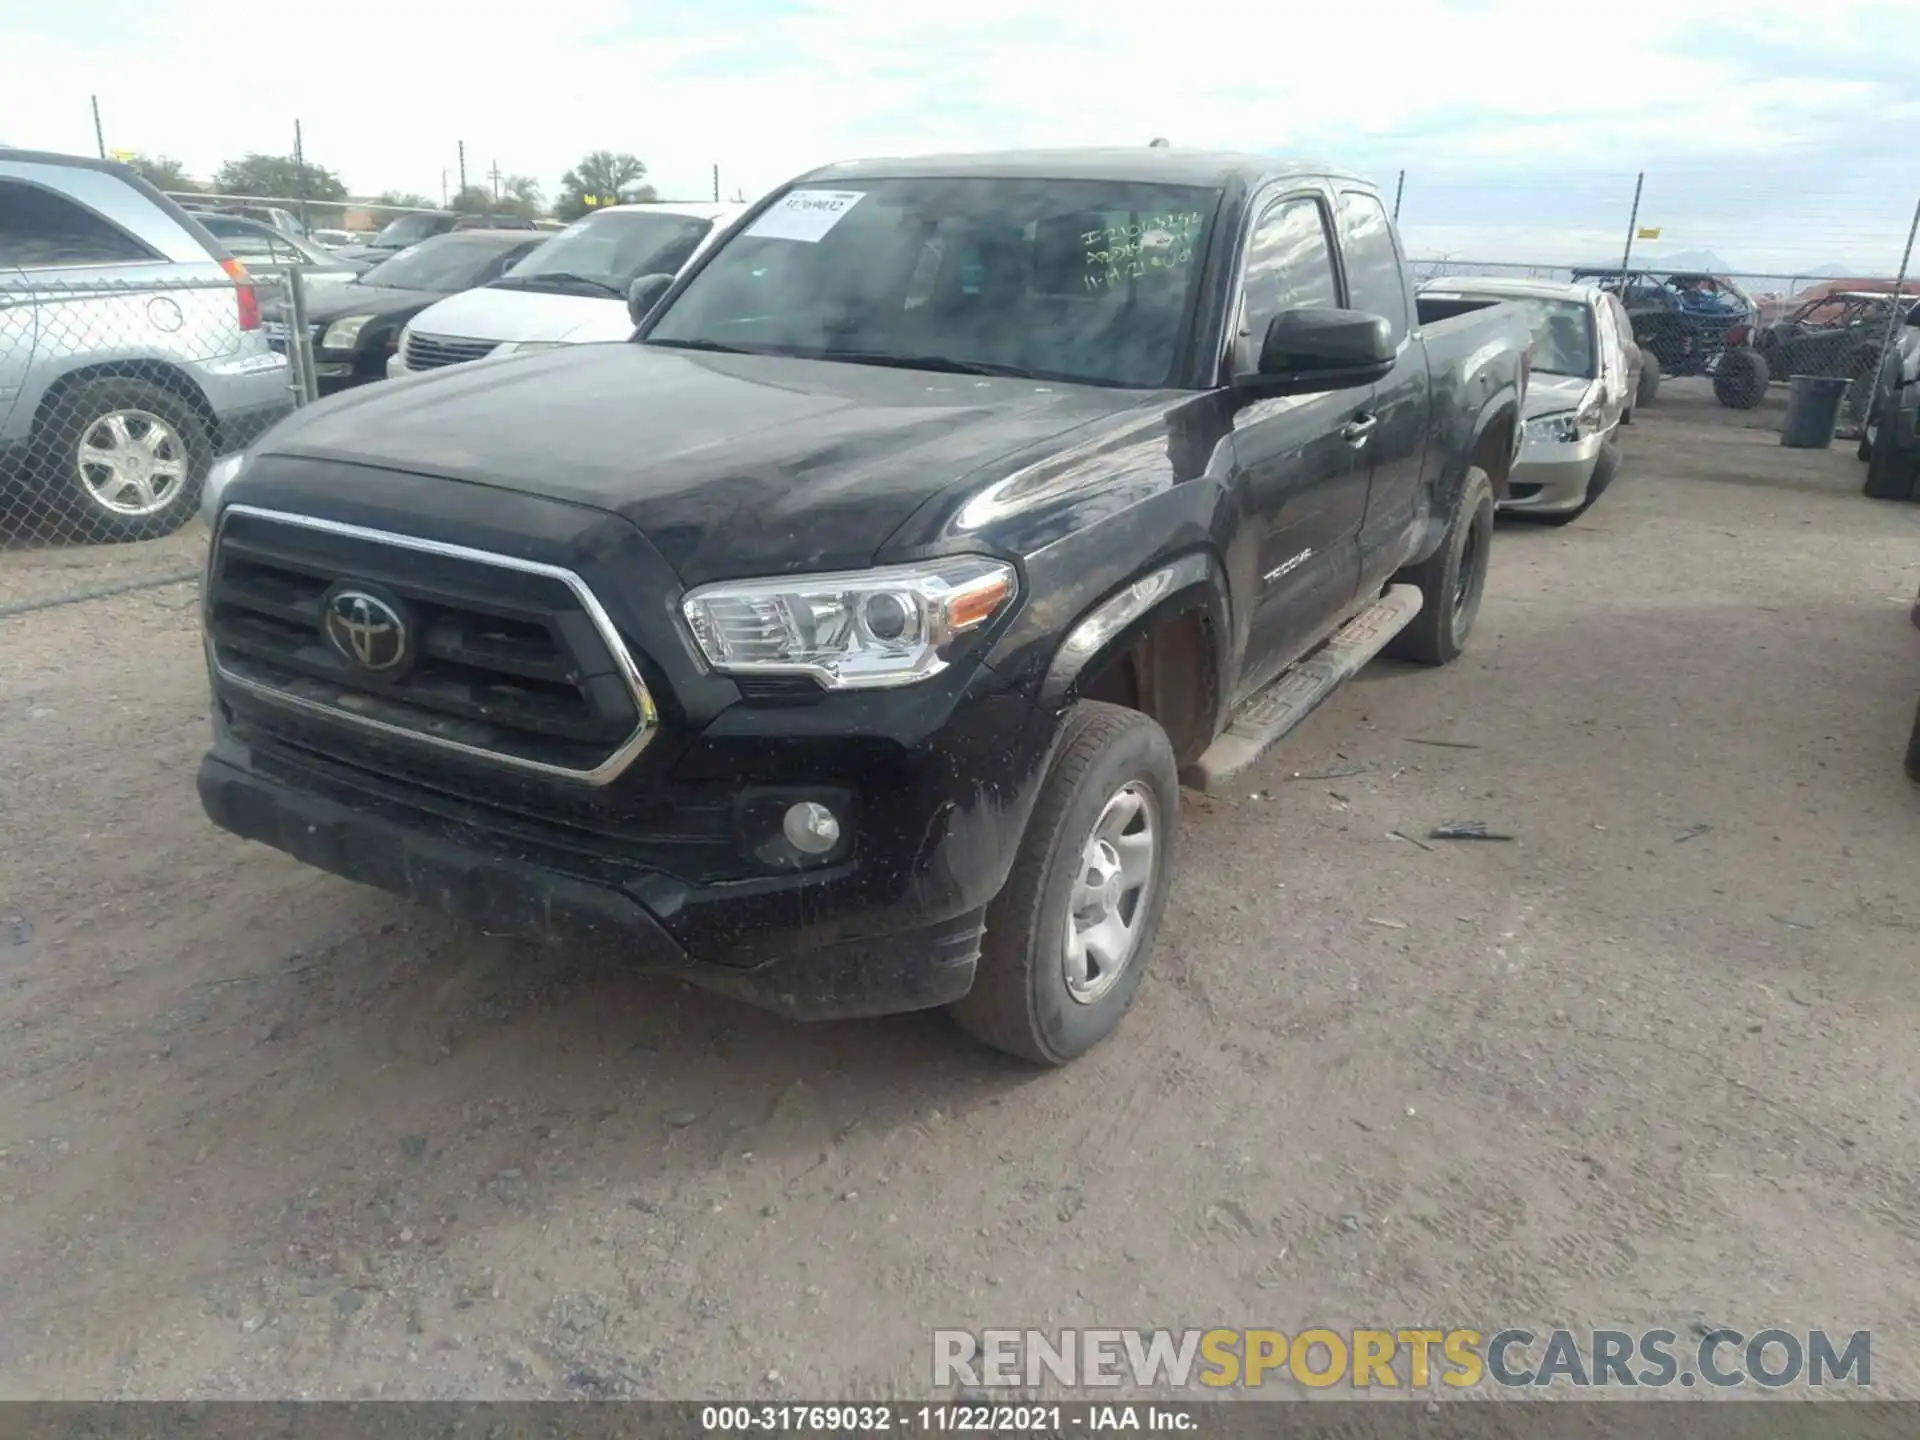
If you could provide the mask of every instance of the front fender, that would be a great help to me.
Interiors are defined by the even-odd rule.
[[[1201,615],[1211,648],[1206,658],[1211,694],[1204,699],[1204,727],[1209,735],[1218,728],[1233,667],[1231,613],[1225,572],[1216,556],[1195,550],[1153,566],[1131,582],[1108,593],[1076,619],[1055,650],[1036,694],[1036,703],[1045,710],[1058,710],[1074,702],[1084,678],[1100,673],[1112,659],[1125,654],[1165,622],[1196,612]]]

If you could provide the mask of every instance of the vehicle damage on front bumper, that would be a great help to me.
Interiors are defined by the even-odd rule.
[[[1050,752],[1055,727],[1022,697],[1005,693],[968,699],[930,741],[911,750],[877,739],[861,761],[842,740],[777,745],[737,722],[679,748],[670,772],[635,776],[615,805],[598,807],[590,831],[582,816],[534,812],[504,789],[463,789],[457,775],[426,764],[404,778],[365,769],[303,745],[303,729],[223,699],[216,707],[214,744],[197,777],[203,807],[215,824],[330,872],[422,903],[493,933],[603,938],[641,968],[670,972],[797,1020],[840,1018],[934,1007],[954,1001],[970,989],[987,906],[1003,885]],[[806,803],[825,805],[840,828],[834,849],[799,862],[781,842],[787,812]]]
[[[1570,442],[1539,439],[1530,433],[1525,437],[1510,475],[1509,494],[1498,507],[1505,512],[1560,513],[1577,509],[1585,503],[1589,485],[1610,435],[1595,434]]]

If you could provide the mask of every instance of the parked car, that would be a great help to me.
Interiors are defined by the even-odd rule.
[[[488,285],[440,302],[415,318],[390,366],[394,375],[480,358],[500,350],[628,339],[634,328],[627,304],[631,284],[644,275],[674,275],[745,209],[730,204],[644,205],[607,207],[576,222]]]
[[[1920,500],[1920,305],[1913,305],[1879,366],[1857,454],[1869,465],[1863,493],[1872,498],[1895,500]]]
[[[1771,325],[1735,328],[1727,337],[1729,347],[1749,346],[1765,364],[1769,381],[1784,381],[1796,374],[1849,378],[1850,383],[1841,414],[1854,423],[1865,417],[1889,324],[1901,300],[1885,291],[1829,292],[1807,300]]]
[[[1423,304],[1434,314],[1450,315],[1505,301],[1526,314],[1532,338],[1531,375],[1523,416],[1523,441],[1501,509],[1564,525],[1586,513],[1614,480],[1619,463],[1618,428],[1632,412],[1639,369],[1637,346],[1619,327],[1617,301],[1596,285],[1545,280],[1454,276],[1426,281],[1418,288]]]
[[[477,215],[451,211],[416,211],[398,216],[371,237],[340,252],[345,258],[379,261],[432,237],[456,231],[479,229],[500,230],[532,230],[536,228],[532,221],[513,214]]]
[[[1752,325],[1756,313],[1753,301],[1728,277],[1692,272],[1635,269],[1624,273],[1617,267],[1583,267],[1572,270],[1572,280],[1595,284],[1620,296],[1632,323],[1635,342],[1652,355],[1665,375],[1714,377],[1716,394],[1726,404],[1757,405],[1764,393],[1765,377],[1755,382],[1748,361],[1736,361],[1730,371],[1722,372],[1721,362],[1729,330]]]
[[[1907,776],[1916,786],[1920,786],[1920,707],[1917,707],[1914,724],[1908,743],[1904,765]],[[1917,595],[1910,614],[1913,624],[1920,628],[1920,595]]]
[[[311,233],[309,238],[319,245],[329,250],[337,250],[350,247],[359,243],[361,236],[356,232],[342,229],[326,228],[316,228]]]
[[[299,267],[307,285],[326,284],[350,280],[370,267],[370,262],[349,260],[337,256],[310,241],[295,238],[257,220],[222,214],[202,214],[196,218],[230,253],[259,270]]]
[[[1179,780],[1219,790],[1383,646],[1430,665],[1453,659],[1473,629],[1526,382],[1527,321],[1510,305],[1431,319],[1416,299],[1383,201],[1359,179],[1278,161],[1146,148],[839,163],[776,190],[659,295],[637,294],[635,339],[465,366],[311,406],[221,476],[206,605],[216,738],[198,785],[213,821],[326,869],[473,915],[491,931],[601,930],[637,959],[800,1019],[946,1006],[985,1042],[1040,1063],[1064,1064],[1115,1029],[1145,970],[1174,870]]]
[[[134,540],[170,533],[194,513],[206,472],[216,456],[245,446],[292,408],[286,360],[271,351],[262,333],[258,299],[244,266],[195,220],[125,165],[43,152],[0,150],[0,486],[35,518],[52,518],[64,534],[95,540]]]
[[[172,197],[197,218],[203,220],[210,215],[221,215],[250,219],[268,226],[281,234],[297,238],[304,238],[306,232],[297,216],[292,211],[279,207],[262,205],[225,203],[176,194]]]
[[[323,395],[384,377],[404,327],[417,313],[448,295],[490,281],[547,238],[524,230],[466,230],[433,237],[370,268],[349,282],[316,290],[306,297],[306,313],[312,339],[317,388]],[[286,340],[284,305],[276,302],[266,306],[268,340],[284,351]]]

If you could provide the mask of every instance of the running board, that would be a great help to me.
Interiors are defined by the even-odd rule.
[[[1422,593],[1412,585],[1395,585],[1342,626],[1324,644],[1238,708],[1229,725],[1198,760],[1180,772],[1181,784],[1203,792],[1217,793],[1289,733],[1343,683],[1372,659],[1417,616],[1422,606]]]

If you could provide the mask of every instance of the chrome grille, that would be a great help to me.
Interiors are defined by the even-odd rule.
[[[411,369],[431,369],[481,359],[490,354],[501,342],[494,340],[480,340],[425,334],[409,331],[406,337],[404,364]]]
[[[601,785],[621,772],[650,739],[656,718],[650,695],[611,621],[578,577],[561,568],[318,520],[233,505],[223,515],[212,556],[206,602],[207,641],[217,675],[239,703],[267,702],[250,710],[251,722],[271,729],[275,709],[545,774]],[[327,596],[343,583],[383,591],[403,612],[413,660],[389,677],[358,664],[326,631]]]

